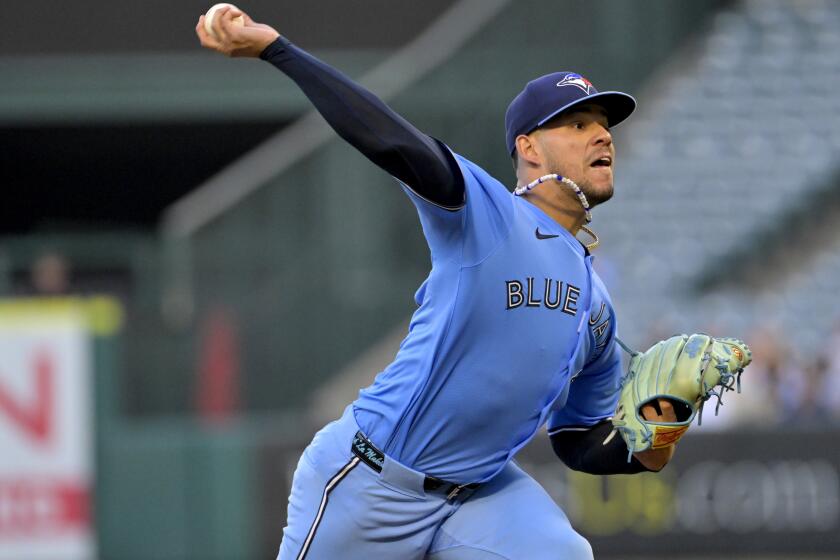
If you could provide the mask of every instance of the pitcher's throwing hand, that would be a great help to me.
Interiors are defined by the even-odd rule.
[[[265,48],[279,37],[279,33],[269,25],[254,22],[246,13],[233,6],[224,6],[216,11],[211,24],[212,34],[207,33],[205,26],[205,15],[200,16],[195,29],[202,46],[231,57],[258,57]],[[238,25],[233,22],[234,19],[241,16],[244,21],[244,25]]]

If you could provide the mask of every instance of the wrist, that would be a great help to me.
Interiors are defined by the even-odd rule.
[[[675,450],[675,445],[668,445],[670,446],[655,449],[651,448],[640,452],[635,452],[634,455],[643,466],[650,471],[657,472],[662,470],[673,457]]]
[[[263,46],[259,55],[259,58],[263,60],[268,60],[284,51],[289,43],[289,41],[279,33]]]

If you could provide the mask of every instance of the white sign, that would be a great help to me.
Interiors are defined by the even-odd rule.
[[[90,336],[87,319],[82,306],[41,304],[29,300],[25,305],[6,303],[0,306],[0,560],[87,560],[96,556],[92,516],[93,460],[93,402]]]

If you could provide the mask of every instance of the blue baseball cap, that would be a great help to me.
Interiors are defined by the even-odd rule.
[[[506,140],[508,152],[512,155],[515,149],[515,139],[521,134],[527,134],[538,128],[564,111],[581,104],[590,103],[602,107],[606,110],[609,127],[614,126],[625,120],[636,109],[636,102],[633,97],[625,93],[614,91],[600,92],[585,78],[577,73],[564,71],[548,74],[529,82],[510,104],[505,114]]]

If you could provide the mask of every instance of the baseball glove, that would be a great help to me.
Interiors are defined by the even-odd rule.
[[[619,402],[612,422],[615,429],[624,439],[628,448],[628,462],[634,452],[665,447],[673,444],[681,438],[697,414],[699,424],[702,419],[702,405],[714,395],[719,399],[716,409],[720,406],[723,393],[736,388],[740,393],[740,374],[753,358],[745,342],[732,338],[714,338],[704,334],[676,335],[656,344],[644,353],[632,352],[628,373],[622,380]],[[674,406],[678,422],[663,423],[646,420],[640,410],[648,403],[655,404],[661,398],[669,400]]]

